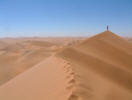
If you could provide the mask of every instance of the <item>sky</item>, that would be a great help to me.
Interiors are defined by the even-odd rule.
[[[102,32],[106,30],[106,25],[109,25],[110,30],[115,33],[122,36],[132,36],[132,0],[0,0],[0,37],[19,37],[46,36],[89,36]]]

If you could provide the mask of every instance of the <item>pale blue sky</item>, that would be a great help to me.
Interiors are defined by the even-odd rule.
[[[132,0],[0,0],[0,37],[4,37],[9,36],[13,37],[20,36],[87,36],[95,34],[103,31],[106,29],[106,25],[109,25],[111,30],[119,35],[130,36],[132,36]]]

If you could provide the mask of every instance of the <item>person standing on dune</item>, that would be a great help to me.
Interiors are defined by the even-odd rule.
[[[109,26],[107,24],[107,31],[109,31]]]

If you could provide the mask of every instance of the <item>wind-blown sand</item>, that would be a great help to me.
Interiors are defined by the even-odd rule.
[[[7,82],[3,84],[0,88],[0,100],[132,100],[132,44],[109,31],[104,32],[83,41],[80,43],[67,47],[65,47],[55,52],[50,56],[43,59],[38,63],[37,63],[28,70],[19,75]],[[21,57],[21,59],[26,59],[26,55],[24,58]],[[30,61],[29,57],[26,61]],[[36,51],[39,52],[41,51]]]

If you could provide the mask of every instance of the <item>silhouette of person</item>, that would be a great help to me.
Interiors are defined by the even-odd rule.
[[[109,31],[109,26],[107,24],[107,31]]]

